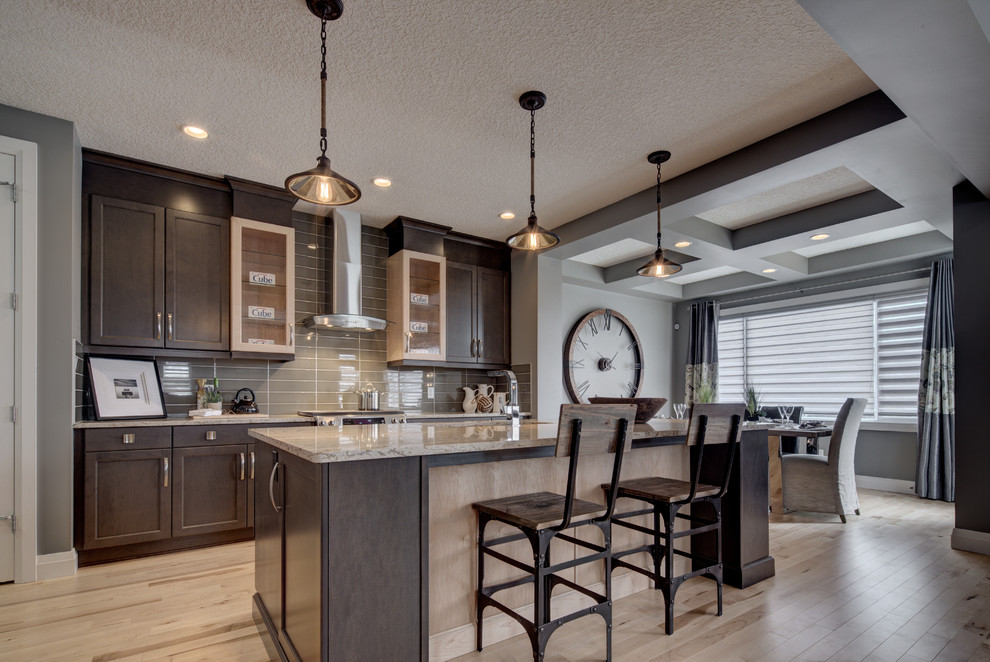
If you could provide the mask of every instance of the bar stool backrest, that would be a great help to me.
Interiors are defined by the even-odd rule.
[[[718,497],[721,498],[726,492],[733,462],[742,431],[742,423],[746,408],[745,403],[693,403],[690,410],[687,443],[690,446],[698,445],[696,469],[692,475],[690,495],[686,502],[693,501],[702,471],[704,456],[703,448],[705,444],[729,444],[728,453],[723,454],[722,481]]]
[[[636,409],[636,405],[588,404],[563,404],[560,411],[556,449],[556,457],[570,456],[563,521],[554,529],[563,530],[570,525],[577,479],[578,459],[580,454],[596,454],[615,453],[610,487],[606,497],[606,510],[603,516],[590,520],[595,522],[608,521],[613,515],[623,456],[631,443],[631,435]]]
[[[636,405],[590,404],[565,404],[561,406],[556,447],[556,457],[570,456],[572,451],[572,429],[574,420],[581,420],[580,443],[580,453],[587,454],[614,453],[619,437],[619,421],[623,419],[627,420],[627,430],[632,431],[636,409]],[[625,434],[627,449],[632,434]]]

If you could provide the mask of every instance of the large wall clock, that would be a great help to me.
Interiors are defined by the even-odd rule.
[[[600,309],[588,313],[578,320],[568,335],[564,347],[565,386],[573,403],[588,403],[590,397],[635,397],[640,393],[644,376],[642,348],[637,334],[628,319],[616,311],[608,309]]]

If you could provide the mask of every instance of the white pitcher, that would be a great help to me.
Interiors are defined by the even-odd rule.
[[[494,386],[490,384],[478,384],[476,392],[477,396],[485,396],[489,398],[493,398],[495,390]]]
[[[475,413],[477,408],[477,391],[468,386],[461,387],[464,390],[465,394],[462,404],[462,408],[465,413]]]

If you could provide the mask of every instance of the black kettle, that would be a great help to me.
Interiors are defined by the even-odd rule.
[[[231,410],[233,414],[255,414],[259,411],[255,401],[256,399],[254,392],[249,388],[242,388],[234,395],[234,404]],[[251,396],[241,399],[241,394],[247,392]]]

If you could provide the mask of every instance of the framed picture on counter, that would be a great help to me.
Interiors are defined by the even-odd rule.
[[[86,365],[96,420],[155,418],[166,418],[164,399],[155,359],[140,359],[86,355]]]

